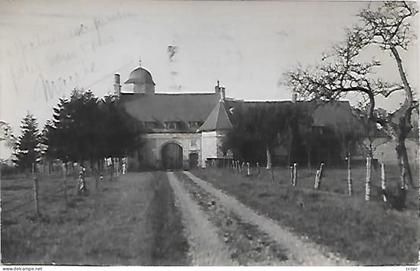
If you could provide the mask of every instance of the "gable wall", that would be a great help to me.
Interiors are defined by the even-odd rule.
[[[207,131],[201,133],[201,166],[204,167],[206,166],[206,162],[207,158],[222,158],[224,157],[223,153],[221,149],[225,133],[221,131]]]

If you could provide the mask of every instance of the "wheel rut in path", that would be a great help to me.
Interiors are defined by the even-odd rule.
[[[257,226],[262,231],[266,233],[275,241],[287,249],[289,253],[287,256],[289,259],[288,263],[295,265],[356,265],[358,264],[333,254],[323,247],[308,240],[304,240],[295,234],[276,223],[274,220],[258,214],[253,210],[241,203],[233,197],[228,195],[217,189],[207,182],[197,177],[190,172],[184,171],[183,173],[191,179],[196,184],[219,199],[221,204],[235,213],[244,221]]]
[[[174,173],[168,171],[168,180],[174,192],[175,202],[182,213],[183,222],[187,239],[189,243],[189,255],[192,265],[234,265],[229,256],[228,250],[218,237],[215,227],[211,224],[206,216],[195,201],[191,199],[188,193],[180,183]]]
[[[286,255],[287,251],[279,244],[271,239],[267,234],[263,232],[255,225],[247,223],[242,220],[234,213],[221,204],[219,204],[220,201],[213,195],[209,193],[193,182],[188,177],[181,173],[175,175],[194,201],[199,204],[200,208],[207,216],[210,222],[214,225],[220,240],[223,240],[229,252],[229,256],[234,263],[242,266],[255,265],[259,266],[274,265],[293,265],[294,261],[290,262]]]

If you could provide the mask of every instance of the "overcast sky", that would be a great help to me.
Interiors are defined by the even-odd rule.
[[[73,0],[69,1],[8,1],[0,2],[0,42],[1,46],[0,83],[0,119],[10,122],[16,132],[20,121],[29,110],[42,122],[51,117],[52,108],[63,95],[67,96],[74,87],[91,89],[98,97],[112,91],[113,73],[120,72],[122,81],[126,80],[131,70],[137,67],[140,58],[143,66],[151,72],[158,92],[212,92],[217,79],[226,87],[227,96],[250,100],[276,100],[291,99],[290,90],[280,84],[283,74],[298,64],[314,64],[329,47],[343,39],[344,29],[357,23],[356,13],[369,4],[365,2],[234,2],[227,1],[197,2],[91,1]],[[417,87],[418,55],[414,46],[404,57],[412,84]],[[395,65],[389,55],[376,55],[386,64],[380,74],[388,79],[395,79]],[[397,98],[383,105],[391,107],[399,102]],[[176,46],[176,50],[169,54],[167,46]]]

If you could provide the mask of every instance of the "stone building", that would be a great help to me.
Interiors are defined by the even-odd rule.
[[[128,113],[140,121],[143,127],[147,132],[144,137],[146,142],[141,151],[137,151],[134,156],[129,158],[129,166],[133,168],[187,168],[205,166],[206,160],[224,157],[220,150],[221,140],[226,129],[230,129],[232,126],[224,105],[225,89],[217,85],[213,93],[187,93],[177,94],[155,93],[155,84],[149,71],[139,66],[130,73],[128,80],[124,81],[124,86],[120,86],[120,76],[116,73],[114,87],[116,94],[120,96],[120,101],[124,106]]]
[[[224,153],[221,147],[223,138],[228,130],[232,128],[232,114],[236,108],[247,108],[255,106],[262,106],[275,104],[279,106],[309,106],[308,102],[296,102],[296,96],[292,96],[292,101],[274,101],[266,102],[244,101],[226,97],[225,88],[220,86],[218,81],[213,92],[206,93],[182,93],[178,94],[160,93],[155,93],[155,83],[150,72],[142,67],[138,67],[130,73],[129,77],[121,87],[119,74],[115,75],[114,89],[128,113],[140,122],[146,133],[144,137],[145,144],[140,151],[133,151],[134,155],[129,158],[129,167],[136,169],[143,168],[165,168],[170,169],[200,167],[204,167],[211,161],[222,161],[230,159],[230,153]],[[332,127],[340,123],[348,121],[352,118],[351,108],[348,102],[336,102],[338,103],[313,106],[314,126],[321,128],[328,126]],[[281,149],[274,151],[274,155],[281,155]]]

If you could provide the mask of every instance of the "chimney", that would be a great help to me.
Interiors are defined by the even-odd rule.
[[[121,92],[120,78],[120,74],[116,73],[115,75],[114,73],[114,91],[115,95],[120,96]]]
[[[215,87],[215,93],[219,94],[221,100],[225,100],[225,87],[221,87],[220,85],[220,81],[218,79],[217,84]]]
[[[222,101],[226,100],[225,99],[225,87],[220,87],[220,96]]]
[[[218,79],[217,81],[217,85],[215,87],[215,93],[219,93],[220,91],[220,87],[219,83],[220,83]]]
[[[297,94],[298,93],[294,92],[292,94],[292,103],[296,103],[297,99]]]

